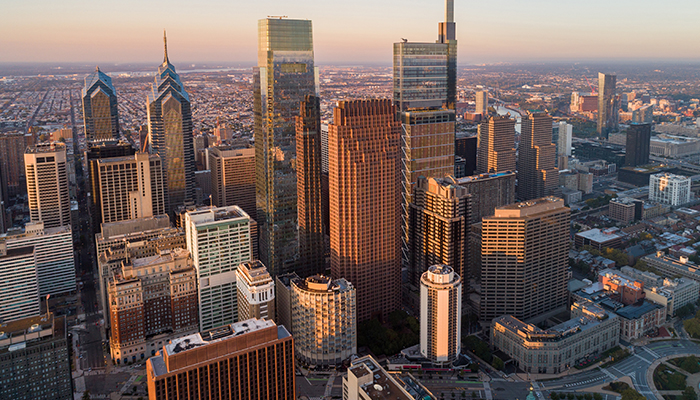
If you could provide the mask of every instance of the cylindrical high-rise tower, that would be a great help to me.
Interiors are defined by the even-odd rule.
[[[420,350],[422,355],[434,363],[450,363],[456,360],[460,352],[461,324],[461,301],[462,281],[460,276],[455,273],[452,267],[444,265],[433,265],[421,276],[420,295],[421,306],[420,317]]]

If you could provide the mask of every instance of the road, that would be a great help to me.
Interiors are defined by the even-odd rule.
[[[687,353],[700,354],[700,345],[684,338],[681,340],[652,342],[645,346],[636,346],[634,354],[622,361],[604,369],[596,369],[552,380],[537,382],[547,392],[552,390],[559,391],[571,391],[598,385],[604,382],[610,382],[625,376],[631,377],[637,391],[651,400],[655,398],[650,389],[646,377],[647,370],[654,360],[670,355]]]

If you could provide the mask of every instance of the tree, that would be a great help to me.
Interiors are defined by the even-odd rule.
[[[694,356],[690,356],[684,358],[680,365],[681,368],[687,371],[692,374],[694,374],[700,372],[700,365],[698,362],[698,358]]]
[[[698,398],[694,389],[690,386],[686,386],[682,393],[681,400],[695,400]]]
[[[585,393],[584,395],[584,399],[587,400],[592,400],[593,396],[589,393]]]
[[[90,392],[86,390],[86,391],[83,392],[82,400],[89,400],[91,399]]]
[[[559,395],[557,392],[551,392],[550,394],[550,398],[553,400],[559,400],[560,396]]]
[[[502,370],[504,366],[504,364],[502,360],[498,357],[494,356],[493,358],[492,367],[498,370]]]
[[[573,393],[568,393],[566,396],[568,400],[574,400],[575,397]]]
[[[593,396],[593,400],[603,400],[603,396],[602,395],[598,393],[594,393]]]

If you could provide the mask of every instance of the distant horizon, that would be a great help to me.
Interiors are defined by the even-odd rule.
[[[257,21],[269,15],[280,15],[311,20],[313,24],[315,57],[318,64],[388,65],[392,58],[392,44],[406,38],[412,42],[432,42],[436,40],[438,24],[444,20],[444,0],[357,0],[351,3],[335,0],[292,2],[277,0],[239,1],[208,0],[196,4],[180,0],[142,2],[134,0],[124,0],[118,4],[80,0],[65,2],[38,0],[30,2],[5,2],[0,18],[0,62],[85,63],[104,64],[158,63],[162,58],[162,30],[167,29],[170,55],[174,64],[205,63],[252,63],[257,59]],[[650,0],[590,0],[586,2],[563,2],[556,0],[473,2],[456,0],[454,16],[457,29],[459,65],[504,63],[579,62],[583,60],[647,60],[655,62],[700,62],[700,54],[692,44],[697,35],[696,13],[686,11],[698,8],[695,0],[672,0],[662,3]]]

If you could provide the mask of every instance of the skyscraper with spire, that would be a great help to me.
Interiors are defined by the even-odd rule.
[[[193,143],[192,120],[189,96],[184,87],[174,67],[169,61],[167,47],[167,39],[164,31],[164,59],[153,82],[151,91],[147,97],[148,134],[149,152],[160,156],[163,170],[163,180],[165,188],[166,209],[172,218],[174,211],[177,207],[195,199],[195,163]]]
[[[85,79],[85,85],[82,91],[83,119],[84,119],[85,136],[88,141],[102,141],[115,139],[119,139],[119,123],[116,92],[110,77],[101,71],[97,66],[96,70]]]
[[[402,41],[394,44],[393,101],[402,122],[401,147],[402,238],[403,246],[402,258],[405,266],[409,263],[410,256],[408,247],[409,233],[409,212],[414,190],[419,177],[434,178],[442,178],[454,174],[455,144],[456,51],[456,43],[453,0],[445,0],[445,22],[439,23],[439,36],[436,42],[427,43]]]
[[[260,259],[274,276],[295,270],[298,254],[297,207],[296,137],[295,118],[299,114],[300,106],[306,95],[313,95],[317,93],[318,74],[314,64],[312,21],[280,18],[269,18],[258,21],[258,65],[254,71],[254,133],[256,153],[256,187],[257,215],[260,232],[259,251]]]

